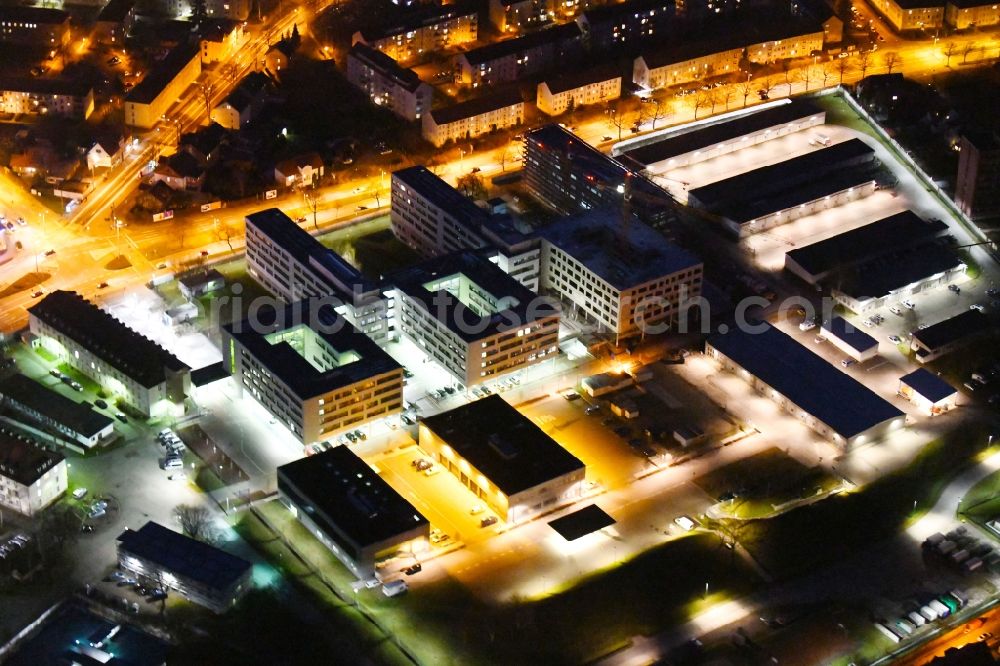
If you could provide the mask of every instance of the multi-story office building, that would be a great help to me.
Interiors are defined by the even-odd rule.
[[[670,195],[651,181],[625,166],[617,160],[600,152],[558,124],[551,124],[524,133],[524,180],[530,192],[541,201],[563,215],[605,207],[627,208],[642,221],[653,226],[663,226],[674,217],[674,202]]]
[[[0,428],[0,507],[13,510],[28,517],[35,516],[62,496],[67,488],[67,465],[63,454],[46,450],[28,438]]]
[[[386,107],[398,116],[407,120],[419,120],[431,107],[434,89],[422,82],[413,70],[401,67],[391,57],[360,42],[352,46],[347,59],[347,75],[350,83],[364,92],[374,104]]]
[[[57,9],[10,5],[0,6],[0,43],[56,50],[69,44],[71,37],[71,22],[70,13]]]
[[[223,613],[230,609],[252,589],[252,564],[223,550],[174,531],[150,520],[139,530],[126,529],[117,539],[118,562],[121,569],[133,575],[144,584],[171,590],[192,602],[208,608],[217,613]]]
[[[490,21],[497,30],[502,33],[514,33],[543,25],[553,19],[556,4],[555,0],[490,0],[488,10]]]
[[[537,291],[539,284],[539,245],[537,239],[518,230],[509,216],[491,214],[478,206],[423,166],[414,166],[392,173],[391,198],[391,222],[394,236],[427,258],[460,250],[489,248],[493,250],[492,260],[505,272],[532,291]]]
[[[93,111],[95,106],[93,89],[86,81],[79,79],[20,78],[16,79],[0,79],[0,112],[15,115],[50,115],[81,119],[87,119]]]
[[[201,73],[201,59],[199,47],[192,45],[181,45],[176,47],[145,76],[142,81],[129,92],[125,99],[125,121],[128,125],[149,129],[159,123],[166,112],[181,96],[190,84],[194,82]]]
[[[962,212],[974,219],[992,216],[1000,212],[1000,139],[995,132],[968,131],[960,136],[959,146],[960,152],[955,194],[955,201]]]
[[[505,522],[519,523],[576,501],[582,496],[586,468],[584,463],[568,452],[534,423],[497,395],[492,395],[454,409],[422,420],[419,427],[419,444]]]
[[[446,107],[433,110],[423,116],[422,136],[436,146],[440,147],[450,140],[455,141],[477,137],[522,124],[524,117],[524,103],[517,87],[490,94]]]
[[[622,77],[616,67],[595,67],[571,73],[566,73],[548,78],[538,84],[536,104],[539,110],[550,116],[556,116],[582,106],[604,103],[620,98]]]
[[[430,522],[387,483],[371,466],[345,446],[336,446],[330,450],[277,467],[278,495],[296,518],[359,579],[371,579],[375,574],[378,561],[401,552],[415,553],[426,549]]]
[[[384,343],[388,337],[387,306],[378,285],[363,276],[361,272],[336,253],[324,246],[276,207],[251,214],[245,218],[247,270],[252,277],[281,300],[289,303],[308,298],[325,298],[337,301],[334,306],[346,320],[379,344]]]
[[[582,51],[581,30],[575,23],[568,23],[537,31],[524,36],[497,42],[461,53],[455,59],[455,81],[473,87],[490,86],[518,81],[525,76],[561,65],[567,65]]]
[[[619,212],[613,209],[599,209],[576,216],[565,218],[542,229],[542,289],[557,295],[600,327],[617,338],[665,330],[677,321],[687,303],[696,301],[701,296],[703,269],[700,259],[667,241],[661,234],[640,223],[623,221]]]
[[[478,37],[478,7],[459,3],[444,5],[429,5],[410,12],[403,22],[384,30],[354,33],[352,43],[363,43],[384,53],[397,62],[407,62],[463,44],[475,41]]]
[[[223,363],[239,387],[248,393],[304,444],[321,441],[344,429],[398,413],[402,410],[403,368],[377,345],[347,322],[321,296],[295,302],[283,307],[264,307],[252,312],[248,319],[222,326]]]
[[[634,45],[656,39],[662,39],[669,35],[675,24],[675,0],[629,0],[622,3],[611,4],[588,10],[576,19],[584,34],[584,39],[591,51],[602,51],[627,44]]]
[[[869,0],[869,2],[879,13],[883,15],[896,31],[934,30],[943,26],[945,9],[944,4],[941,0]]]
[[[662,49],[655,49],[641,55],[633,61],[633,82],[641,88],[653,90],[674,86],[705,78],[737,72],[745,49],[728,39],[728,43],[713,41],[692,42]]]
[[[559,307],[527,289],[487,259],[472,250],[443,256],[397,272],[386,278],[395,288],[395,326],[465,386],[470,387],[558,356]]]
[[[61,360],[95,381],[105,390],[128,404],[146,416],[164,415],[175,411],[174,406],[183,403],[190,390],[190,368],[164,348],[124,324],[75,292],[58,290],[52,292],[28,309],[30,330],[41,346]]]
[[[944,21],[949,27],[960,30],[978,27],[985,27],[997,25],[1000,21],[1000,5],[994,0],[948,0],[945,7]]]

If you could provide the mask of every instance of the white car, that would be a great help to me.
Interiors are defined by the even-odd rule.
[[[388,597],[393,597],[403,594],[408,591],[408,586],[406,582],[402,580],[395,580],[382,584],[382,590],[383,594]]]
[[[904,307],[911,310],[915,309],[915,305],[912,301],[908,300],[904,300],[901,302]]]
[[[970,310],[976,310],[980,312],[981,313],[985,311],[985,307],[981,304],[978,303],[970,305]]]
[[[88,493],[88,489],[84,487],[75,489],[72,493],[72,497],[75,499],[80,500],[84,498]]]
[[[799,324],[799,329],[802,331],[808,331],[813,329],[817,326],[813,319],[807,319]]]
[[[889,310],[894,314],[899,316],[903,315],[901,310],[898,306],[894,305],[889,308]]]
[[[674,523],[685,531],[691,531],[698,525],[694,520],[687,516],[680,516],[674,519]]]
[[[902,343],[902,339],[899,336],[895,335],[889,335],[888,337],[889,341],[897,345]]]

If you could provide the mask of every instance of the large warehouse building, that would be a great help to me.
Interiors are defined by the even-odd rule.
[[[278,467],[277,472],[279,496],[303,525],[359,578],[368,579],[374,577],[377,561],[400,551],[414,552],[424,549],[429,532],[429,521],[381,478],[377,472],[345,446],[337,446],[327,451]]]
[[[724,368],[744,378],[757,392],[770,398],[786,411],[844,450],[876,440],[906,423],[904,413],[860,383],[770,324],[760,322],[756,331],[743,330],[735,326],[727,332],[714,335],[706,342],[706,354],[720,362]]]
[[[823,124],[825,120],[825,111],[808,102],[799,100],[782,100],[765,109],[713,123],[657,137],[654,141],[627,150],[618,157],[625,165],[640,169],[645,169],[650,176],[656,176],[672,169],[688,166]]]
[[[839,271],[898,252],[902,249],[932,238],[944,232],[948,227],[943,221],[937,220],[926,221],[911,211],[906,210],[806,246],[788,251],[785,255],[785,268],[810,284],[815,285]]]
[[[855,138],[781,162],[763,167],[690,190],[688,204],[718,216],[725,228],[742,238],[866,196],[875,190],[875,151],[861,140]]]
[[[613,210],[601,209],[560,220],[542,229],[542,287],[580,310],[603,329],[619,337],[626,337],[672,325],[679,319],[681,303],[697,300],[701,293],[704,264],[697,257],[667,241],[661,234],[636,221],[623,226],[619,213]]]
[[[260,308],[251,319],[222,326],[221,333],[224,365],[241,389],[248,392],[304,445],[330,437],[338,431],[396,414],[402,410],[403,368],[375,343],[355,329],[329,306],[311,301],[299,301],[282,309]]]
[[[581,497],[585,468],[583,463],[560,446],[535,424],[496,394],[424,419],[419,426],[419,444],[468,488],[492,508],[503,521],[517,523],[575,501]]]
[[[557,304],[540,297],[476,252],[466,251],[443,256],[394,273],[387,279],[395,288],[395,307],[392,314],[397,328],[467,388],[558,356],[559,312]]]

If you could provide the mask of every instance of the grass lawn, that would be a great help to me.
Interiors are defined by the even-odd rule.
[[[752,573],[712,536],[702,534],[671,542],[606,571],[597,572],[564,591],[541,600],[490,607],[471,595],[459,582],[449,579],[426,585],[402,597],[387,599],[377,590],[361,589],[355,598],[379,625],[399,640],[419,663],[448,664],[584,663],[625,645],[633,635],[656,633],[688,619],[688,614],[699,611],[706,581],[711,581],[715,601],[750,593],[756,580]],[[259,507],[271,522],[291,539],[296,548],[344,596],[351,596],[351,574],[276,501]],[[276,560],[327,604],[344,606],[316,577],[288,565],[289,553],[276,557],[282,548],[267,552],[273,564]]]
[[[944,486],[978,453],[986,447],[986,428],[967,426],[928,444],[910,466],[870,484],[857,492],[834,497],[769,519],[732,523],[741,542],[767,570],[779,578],[790,577],[849,556],[866,545],[877,542],[895,533],[917,514],[924,512],[933,505]],[[914,513],[914,499],[918,504]]]
[[[971,489],[962,500],[961,509],[961,514],[980,525],[986,532],[995,535],[993,531],[986,527],[986,523],[1000,516],[1000,470],[984,478]]]
[[[828,474],[820,467],[809,468],[775,447],[764,451],[754,456],[736,461],[698,478],[694,482],[711,497],[718,498],[728,492],[736,493],[737,497],[729,508],[734,515],[744,518],[763,517],[773,512],[775,507],[793,500],[811,497],[821,492],[828,492],[839,485],[839,480]]]

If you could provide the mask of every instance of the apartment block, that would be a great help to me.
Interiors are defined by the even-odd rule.
[[[592,52],[619,47],[626,44],[633,45],[667,37],[675,26],[676,9],[674,0],[629,0],[623,3],[610,4],[586,11],[575,20],[583,31],[585,41]]]
[[[455,59],[455,81],[473,87],[490,86],[518,81],[525,76],[568,63],[582,50],[581,29],[574,23],[568,23],[531,33],[527,35],[490,44],[459,54]]]
[[[378,285],[367,279],[354,267],[336,253],[324,246],[276,207],[253,213],[245,218],[247,270],[251,276],[278,298],[288,304],[306,298],[327,298],[349,323],[362,331],[378,344],[384,343],[388,338],[387,307]]]
[[[553,19],[556,6],[555,0],[490,0],[488,12],[491,24],[501,33],[516,33],[543,25]]]
[[[518,229],[510,216],[488,213],[423,166],[416,166],[393,172],[391,184],[391,222],[394,235],[401,241],[425,257],[431,257],[467,249],[489,249],[493,255],[491,259],[505,272],[530,290],[537,291],[539,284],[539,244],[536,238]]]
[[[419,120],[431,107],[433,96],[433,88],[422,82],[413,70],[401,67],[390,57],[379,51],[359,42],[352,47],[347,57],[347,76],[350,83],[364,92],[375,105],[386,107],[398,116],[406,120]]]
[[[960,153],[956,183],[955,202],[965,214],[975,219],[993,216],[1000,212],[1000,138],[994,133],[979,131],[967,131],[960,137],[959,144]]]
[[[201,59],[199,47],[182,45],[176,47],[162,60],[155,64],[139,84],[128,93],[125,99],[125,123],[131,126],[149,129],[159,123],[166,112],[182,95],[201,73]]]
[[[5,5],[0,7],[0,43],[53,50],[59,49],[69,44],[71,37],[71,15],[63,10],[37,7]]]
[[[1000,23],[1000,4],[992,1],[974,0],[948,0],[945,7],[944,21],[947,26],[959,30],[964,30],[972,28],[993,26]]]
[[[330,438],[340,431],[399,413],[402,409],[403,368],[371,340],[348,323],[322,298],[310,298],[284,306],[259,308],[246,320],[225,325],[221,328],[224,365],[242,391],[250,395],[297,439],[305,445]]]
[[[522,124],[524,119],[524,103],[517,88],[490,94],[446,107],[433,110],[423,116],[422,136],[438,148],[450,141],[459,141],[491,133]]]
[[[739,65],[744,53],[743,47],[734,44],[724,45],[712,42],[694,42],[644,53],[635,59],[633,65],[633,83],[644,89],[655,90],[691,82],[701,79],[733,73],[739,70]]]
[[[944,3],[939,0],[869,0],[869,4],[885,18],[897,32],[923,30],[932,30],[943,27],[945,11]]]
[[[67,464],[63,455],[41,447],[29,438],[0,428],[0,507],[15,511],[25,516],[34,517],[61,497],[67,489]]]
[[[622,77],[616,68],[604,67],[597,67],[576,72],[566,73],[546,79],[538,84],[536,103],[539,110],[550,116],[556,116],[579,107],[609,102],[621,97]]]
[[[395,289],[395,326],[467,388],[557,357],[559,308],[523,286],[483,256],[471,250],[442,256],[397,272],[386,279]]]
[[[148,417],[177,413],[190,391],[190,368],[163,347],[130,328],[76,292],[57,290],[50,293],[28,309],[30,331],[37,338],[36,343],[58,358],[96,382],[106,391]]]
[[[93,111],[95,106],[93,89],[87,82],[79,79],[19,78],[15,79],[0,79],[0,112],[15,115],[49,115],[80,119],[87,119]]]
[[[353,45],[360,42],[384,53],[397,62],[409,62],[425,56],[475,41],[478,37],[478,7],[456,3],[442,6],[430,5],[410,11],[403,21],[385,30],[355,33],[352,38]]]

